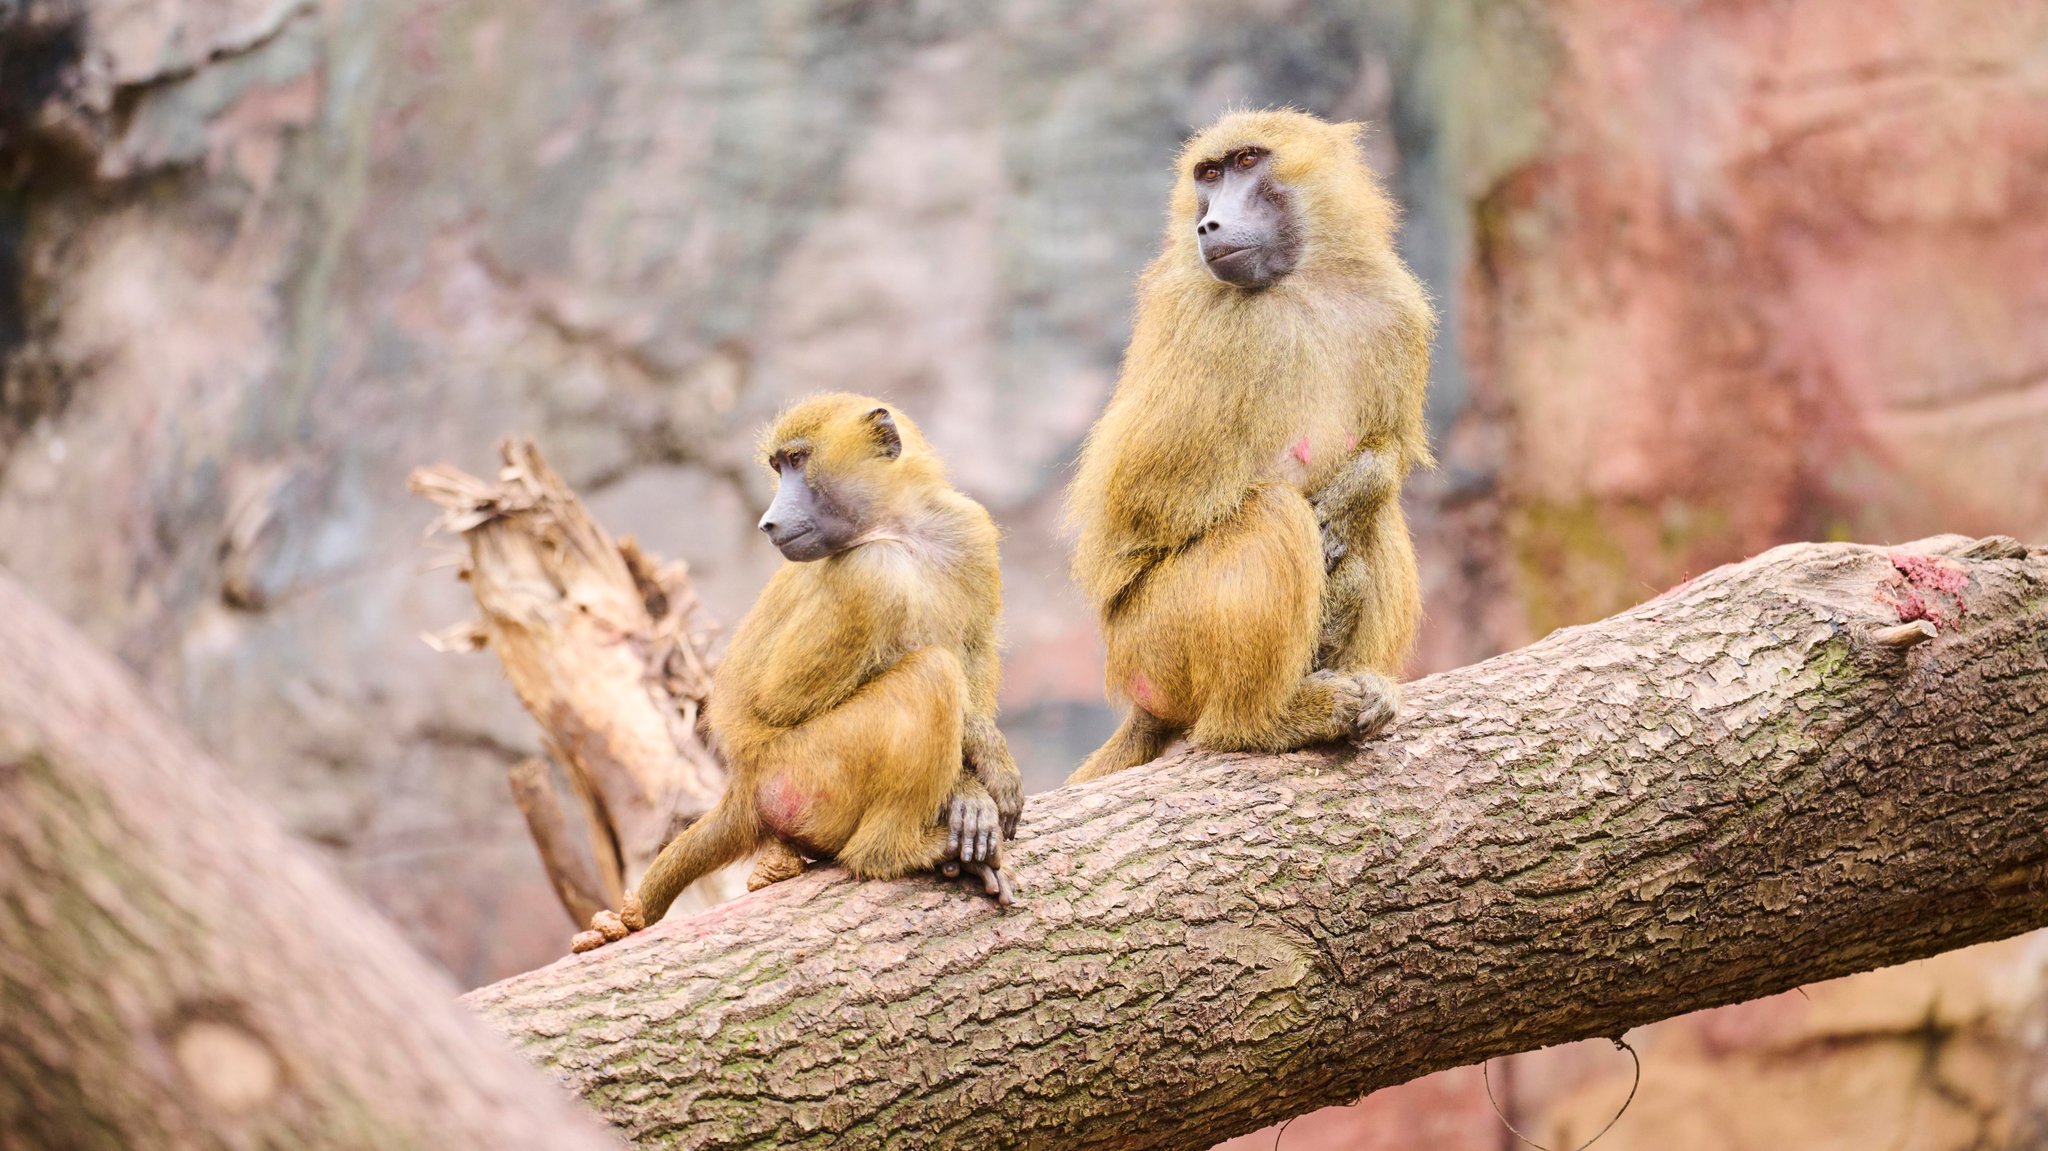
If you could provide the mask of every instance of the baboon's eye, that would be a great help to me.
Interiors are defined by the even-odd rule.
[[[1221,177],[1221,167],[1213,162],[1199,165],[1195,172],[1196,180],[1205,183],[1213,183]]]
[[[808,460],[809,453],[805,450],[797,449],[785,453],[784,460],[784,467],[799,469],[804,468]]]
[[[1256,149],[1248,149],[1238,154],[1236,161],[1236,167],[1240,170],[1248,170],[1256,166],[1265,153]]]

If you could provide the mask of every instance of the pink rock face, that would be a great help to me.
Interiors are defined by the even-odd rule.
[[[1546,103],[1551,134],[1482,198],[1468,324],[1479,386],[1508,412],[1507,512],[1528,633],[1605,613],[1705,568],[1787,539],[1835,536],[1900,540],[1940,530],[2042,536],[2048,524],[2048,146],[2048,93],[2040,66],[2048,15],[2040,6],[1833,3],[1680,7],[1647,3],[1556,5],[1557,60]]]
[[[1546,6],[1557,55],[1544,93],[1545,131],[1479,197],[1463,327],[1478,413],[1445,436],[1445,463],[1497,473],[1500,498],[1464,537],[1453,523],[1421,521],[1432,608],[1418,664],[1431,671],[1645,599],[1697,572],[1793,538],[1905,540],[1945,530],[2048,538],[2048,8],[2033,4],[1824,3],[1686,5],[1607,0]],[[1861,1147],[1904,1138],[1939,1149],[1986,1145],[2028,1114],[1998,1063],[2038,1066],[2039,973],[2011,943],[1973,949],[1917,964],[1637,1030],[1646,1084],[1629,1115],[1600,1141],[1603,1148]],[[1295,1124],[1282,1151],[1369,1145],[1430,1115],[1466,1114],[1476,1121],[1416,1146],[1469,1151],[1518,1145],[1491,1116],[1475,1082],[1451,1093],[1440,1075]],[[1546,1146],[1573,1147],[1603,1126],[1628,1088],[1627,1072],[1550,1051],[1496,1062],[1518,1069],[1511,1115]],[[1951,621],[1967,609],[1967,588],[1939,559],[1900,553],[1891,601],[1903,620]],[[1939,1016],[1965,1018],[1954,1041],[1914,1040],[1916,1023]],[[1454,555],[1488,555],[1465,582],[1441,575]],[[1272,1147],[1270,1130],[1229,1146]],[[1933,1084],[1966,1084],[1940,1103]]]

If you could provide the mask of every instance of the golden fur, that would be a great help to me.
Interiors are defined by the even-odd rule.
[[[1392,245],[1397,209],[1357,153],[1358,125],[1331,124],[1292,110],[1232,113],[1189,141],[1180,158],[1164,249],[1141,278],[1135,329],[1113,398],[1087,439],[1067,508],[1078,535],[1072,573],[1100,612],[1108,653],[1108,691],[1133,705],[1123,728],[1073,776],[1079,781],[1149,760],[1178,733],[1207,747],[1273,751],[1361,732],[1358,709],[1391,711],[1392,682],[1411,646],[1420,616],[1419,580],[1397,489],[1411,468],[1431,465],[1423,408],[1435,311]],[[1204,266],[1197,243],[1194,164],[1249,146],[1266,148],[1304,241],[1296,270],[1269,288],[1251,292],[1217,280]],[[1326,577],[1320,519],[1345,551]]]
[[[812,487],[855,516],[862,528],[858,543],[816,562],[783,564],[738,627],[716,672],[707,721],[732,773],[727,791],[713,810],[667,845],[643,878],[625,923],[657,921],[680,891],[703,874],[763,848],[750,888],[795,875],[806,857],[837,860],[862,877],[890,878],[933,867],[948,857],[948,830],[938,817],[952,796],[992,797],[1009,830],[1022,799],[1017,772],[994,722],[998,676],[997,630],[1000,608],[997,529],[983,507],[949,486],[937,455],[906,416],[874,399],[835,393],[802,401],[781,414],[762,439],[762,458],[797,444],[809,453],[804,472]],[[896,459],[879,453],[864,416],[889,407],[902,445]]]

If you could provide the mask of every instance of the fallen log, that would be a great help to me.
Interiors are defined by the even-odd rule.
[[[466,1001],[630,1137],[659,1147],[1195,1147],[1443,1068],[1591,1036],[2048,925],[2048,555],[2003,538],[1942,537],[1901,546],[1791,545],[1709,573],[1623,614],[1409,686],[1403,717],[1370,745],[1264,757],[1184,751],[1102,782],[1034,797],[1007,859],[1024,902],[1007,912],[934,881],[857,884],[828,868],[469,994]]]

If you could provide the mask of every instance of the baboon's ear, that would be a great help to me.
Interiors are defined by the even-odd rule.
[[[865,420],[869,424],[872,436],[886,458],[895,459],[900,456],[902,449],[901,437],[891,412],[885,407],[876,407],[866,414]]]

